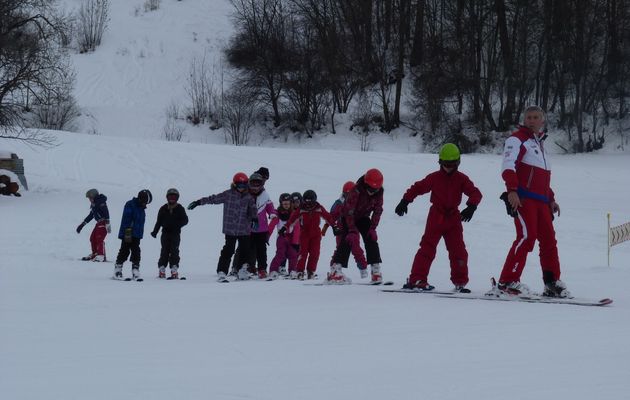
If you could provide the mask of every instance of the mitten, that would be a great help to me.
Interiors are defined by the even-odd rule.
[[[512,208],[512,207],[508,200],[508,194],[507,192],[503,192],[500,197],[500,199],[505,203],[507,215],[514,218],[518,216],[518,212]]]
[[[157,233],[157,231],[153,231],[149,234],[154,238],[158,237],[157,236],[158,231]]]
[[[284,236],[287,230],[286,226],[283,226],[283,227],[279,229],[278,233],[280,236]]]
[[[401,200],[395,209],[395,213],[400,216],[402,216],[408,212],[408,206],[409,202],[404,199],[401,199]]]
[[[83,228],[86,224],[87,223],[83,222],[77,226],[76,231],[78,233],[80,233]]]
[[[190,203],[187,208],[188,210],[192,210],[201,204],[200,203],[198,200],[197,200]]]
[[[469,222],[471,219],[477,207],[476,205],[470,204],[465,209],[460,212],[461,218],[461,220],[465,222]]]

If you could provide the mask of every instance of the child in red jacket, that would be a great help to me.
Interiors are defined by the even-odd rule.
[[[420,247],[415,256],[410,276],[403,288],[407,289],[429,291],[435,288],[428,283],[428,276],[431,264],[435,257],[437,244],[443,236],[449,255],[451,274],[451,280],[457,292],[466,293],[471,292],[465,287],[468,282],[468,254],[464,243],[462,221],[469,222],[482,198],[481,193],[467,176],[457,170],[460,163],[460,152],[456,145],[448,143],[441,147],[439,155],[440,170],[430,174],[423,179],[414,183],[406,192],[395,210],[400,217],[408,212],[407,206],[418,196],[431,192],[430,200],[432,204],[428,215],[424,234],[421,240]],[[458,207],[462,199],[462,194],[468,195],[467,207],[459,213]]]
[[[308,190],[303,193],[301,207],[294,211],[285,225],[280,229],[278,233],[283,236],[299,218],[300,232],[300,247],[297,266],[298,279],[304,279],[304,272],[306,266],[307,275],[307,279],[312,279],[316,278],[316,269],[320,253],[321,237],[320,220],[322,218],[336,230],[337,229],[331,216],[324,207],[317,202],[317,194],[312,190]]]

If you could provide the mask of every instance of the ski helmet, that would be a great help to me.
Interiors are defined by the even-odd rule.
[[[137,197],[141,204],[150,204],[152,200],[152,196],[151,192],[147,189],[144,189],[139,192]]]
[[[174,188],[171,188],[167,190],[166,194],[167,200],[169,196],[176,196],[176,200],[179,199],[179,194],[178,190]]]
[[[249,180],[246,174],[242,172],[237,172],[233,177],[232,183],[236,185],[239,184],[247,184]]]
[[[354,189],[356,185],[355,182],[351,181],[349,181],[345,183],[342,188],[342,193],[348,193]]]
[[[281,203],[285,201],[291,201],[292,199],[292,198],[291,194],[287,193],[282,193],[279,197],[279,202]]]
[[[269,169],[265,167],[261,167],[254,173],[256,173],[260,174],[265,181],[269,179],[270,175],[269,173]]]
[[[306,190],[303,195],[302,198],[305,203],[313,203],[317,201],[317,195],[315,191],[311,190]]]
[[[97,189],[93,188],[87,191],[85,196],[87,197],[85,198],[93,199],[99,195],[99,193]]]
[[[258,173],[253,173],[249,178],[249,184],[251,188],[260,188],[264,183],[264,178]]]
[[[373,169],[368,170],[364,176],[364,182],[371,188],[375,190],[381,189],[383,182],[383,176],[381,172],[377,169],[373,168]]]
[[[445,143],[441,148],[439,154],[439,161],[460,161],[460,151],[456,145],[452,143]]]
[[[293,192],[291,195],[291,198],[293,202],[300,202],[302,201],[302,197],[301,193],[297,192]]]

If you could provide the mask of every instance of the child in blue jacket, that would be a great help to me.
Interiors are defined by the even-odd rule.
[[[128,201],[125,205],[123,213],[118,236],[121,241],[121,246],[116,261],[114,275],[114,279],[123,279],[122,270],[123,264],[128,258],[131,253],[130,260],[132,264],[132,279],[136,280],[140,280],[139,268],[141,256],[140,255],[140,241],[143,237],[145,218],[145,210],[147,205],[151,203],[152,199],[152,195],[149,190],[146,189],[139,191],[138,196]]]

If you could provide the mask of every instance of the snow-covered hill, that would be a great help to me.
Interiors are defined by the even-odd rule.
[[[559,398],[577,400],[622,398],[627,391],[630,328],[628,291],[630,246],[627,242],[613,249],[613,268],[606,268],[606,212],[612,212],[614,223],[626,222],[630,183],[628,155],[603,157],[591,155],[555,157],[553,181],[563,215],[555,221],[565,281],[576,296],[614,298],[614,305],[604,308],[439,299],[429,295],[399,295],[382,293],[372,286],[308,287],[297,281],[215,283],[215,268],[221,246],[221,207],[205,206],[188,212],[192,222],[183,230],[181,271],[188,281],[155,280],[159,243],[147,234],[142,243],[142,283],[112,281],[113,263],[85,263],[77,259],[89,252],[89,226],[79,236],[73,231],[89,211],[85,191],[93,186],[106,194],[116,232],[124,203],[144,187],[152,191],[156,200],[148,207],[146,233],[151,229],[167,188],[178,187],[182,204],[226,188],[235,171],[251,172],[264,164],[272,173],[267,188],[274,201],[281,192],[315,189],[322,203],[329,206],[339,194],[343,183],[376,166],[385,174],[385,211],[379,229],[385,277],[402,286],[422,233],[429,203],[426,197],[417,200],[403,219],[392,212],[407,186],[436,168],[436,155],[281,149],[176,143],[142,139],[59,133],[60,146],[46,151],[0,140],[0,147],[13,149],[24,158],[31,190],[19,198],[0,196],[0,397],[8,399],[209,399],[249,398],[254,399],[448,399]],[[486,196],[471,222],[464,226],[470,258],[471,290],[486,291],[490,277],[498,274],[515,231],[498,198],[501,189],[498,155],[463,156],[462,167]],[[440,289],[450,289],[447,255],[441,244],[429,280]],[[541,290],[540,267],[534,251],[522,279],[535,289]],[[318,272],[325,274],[333,246],[333,237],[324,237]],[[109,235],[106,248],[111,259],[116,254],[120,241]],[[358,271],[351,266],[350,277],[359,281]]]

